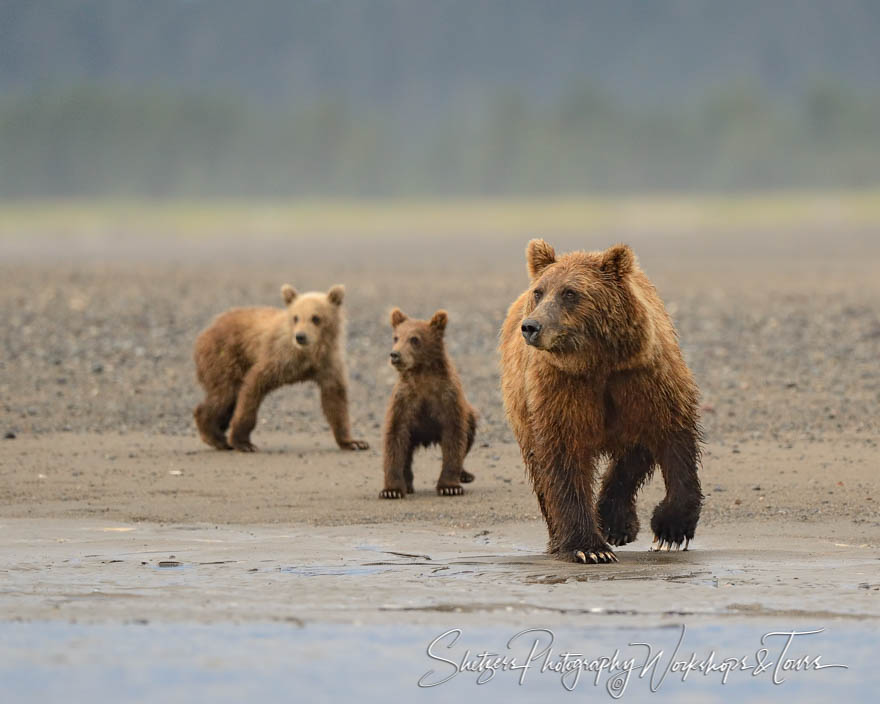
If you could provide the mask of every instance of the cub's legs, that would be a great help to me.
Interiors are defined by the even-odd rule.
[[[367,442],[360,440],[352,440],[351,435],[347,396],[347,389],[344,379],[336,375],[325,378],[319,379],[322,409],[339,447],[346,450],[366,450],[369,446]]]
[[[677,548],[684,544],[685,550],[693,537],[700,513],[703,497],[697,471],[700,453],[697,435],[694,431],[682,430],[670,435],[659,453],[659,461],[666,488],[666,496],[654,510],[651,523],[657,549],[668,550],[672,547]]]
[[[194,411],[194,417],[201,437],[206,444],[221,450],[228,450],[232,449],[225,436],[225,432],[228,427],[236,405],[236,396],[224,397],[210,394]]]
[[[395,403],[393,399],[386,422],[384,445],[384,487],[380,494],[380,498],[393,499],[402,498],[412,491],[412,462],[414,447],[411,435],[411,420],[404,410],[404,404]]]
[[[467,445],[465,451],[465,457],[471,449],[475,438],[476,428],[476,415],[471,409],[468,414]],[[462,468],[460,478],[461,483],[472,483],[475,478],[473,474]]]
[[[437,493],[442,496],[454,496],[463,494],[463,489],[460,484],[464,470],[463,465],[464,458],[469,448],[467,429],[461,427],[460,423],[451,423],[443,428],[440,441],[442,456],[442,464],[441,473],[437,483]],[[470,475],[469,481],[472,481],[474,475]]]
[[[263,368],[255,366],[250,369],[245,376],[239,391],[230,425],[229,442],[234,449],[246,452],[252,452],[257,449],[250,441],[250,435],[256,423],[258,409],[265,395],[275,387],[269,383],[270,375]]]
[[[616,546],[624,545],[635,540],[640,528],[636,510],[636,496],[639,489],[652,473],[654,465],[653,457],[645,447],[637,445],[615,460],[608,470],[604,478],[598,502],[597,510],[604,534],[611,545]]]

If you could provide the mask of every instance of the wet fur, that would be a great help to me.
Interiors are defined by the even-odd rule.
[[[463,468],[464,458],[473,445],[477,420],[475,411],[466,400],[457,371],[446,353],[443,339],[447,318],[445,311],[438,311],[430,321],[408,319],[398,308],[392,312],[391,321],[395,339],[392,352],[400,355],[399,378],[392,392],[385,420],[384,487],[380,494],[381,498],[402,498],[413,491],[412,459],[415,449],[420,446],[440,445],[443,457],[441,471],[437,484],[437,492],[441,495],[457,495],[462,493],[461,483],[473,481],[474,476]],[[411,341],[414,336],[419,340],[417,347]]]
[[[622,545],[635,540],[639,530],[635,499],[637,492],[659,465],[665,481],[667,495],[654,510],[651,524],[658,546],[684,545],[693,538],[703,500],[697,470],[700,458],[698,390],[682,357],[674,327],[653,285],[639,267],[630,248],[620,244],[603,252],[575,252],[557,257],[551,245],[534,239],[526,250],[531,285],[511,306],[501,332],[502,391],[507,415],[518,442],[549,533],[548,551],[562,558],[586,562],[616,561],[609,545]],[[542,325],[535,347],[527,344],[520,329],[525,319]],[[597,498],[594,485],[598,462],[605,457],[610,461]]]

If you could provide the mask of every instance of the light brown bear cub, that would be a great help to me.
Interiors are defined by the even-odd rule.
[[[205,390],[207,398],[193,411],[202,440],[218,449],[250,452],[257,450],[250,440],[260,404],[266,395],[280,386],[305,381],[315,381],[320,387],[322,408],[339,447],[348,450],[368,449],[367,442],[351,438],[347,398],[347,383],[342,344],[344,286],[333,286],[327,293],[313,292],[299,295],[290,285],[284,285],[281,290],[286,309],[266,307],[236,308],[220,315],[196,340],[194,355],[198,380]],[[229,440],[225,435],[229,427]]]
[[[476,429],[476,413],[465,398],[459,376],[446,352],[443,339],[448,317],[445,311],[437,311],[430,321],[410,319],[398,308],[390,313],[394,339],[389,361],[400,375],[392,393],[386,417],[385,430],[384,470],[385,482],[380,497],[390,499],[402,498],[413,491],[412,459],[416,447],[440,444],[442,451],[442,468],[437,484],[437,493],[446,497],[463,494],[461,483],[473,482],[474,476],[463,468],[463,462],[473,443]]]
[[[635,540],[640,525],[636,512],[636,493],[659,464],[667,492],[652,514],[651,525],[658,549],[686,546],[693,537],[703,501],[698,474],[700,434],[698,419],[698,390],[681,353],[674,327],[653,285],[639,267],[631,248],[620,244],[602,252],[574,252],[560,256],[543,240],[532,240],[526,249],[530,286],[511,306],[501,334],[502,388],[507,414],[519,444],[549,532],[549,551],[561,558],[587,563],[617,562],[610,545],[623,545]],[[596,502],[593,487],[597,461],[604,456],[611,460]]]

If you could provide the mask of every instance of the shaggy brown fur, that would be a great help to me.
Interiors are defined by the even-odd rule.
[[[699,458],[698,390],[681,355],[674,327],[653,285],[640,269],[630,248],[620,244],[602,252],[574,252],[559,257],[544,240],[532,240],[526,250],[531,286],[511,305],[501,333],[502,392],[508,417],[518,441],[549,532],[548,551],[562,558],[582,562],[613,562],[617,559],[609,546],[633,542],[639,530],[635,494],[659,464],[666,486],[666,496],[653,513],[651,525],[658,548],[678,547],[692,540],[703,500],[697,471]],[[604,455],[611,460],[594,507],[594,477],[597,461]]]
[[[257,449],[250,441],[250,435],[256,423],[258,409],[264,397],[277,387],[302,381],[315,381],[320,387],[322,408],[339,447],[348,450],[362,450],[368,447],[366,442],[352,439],[348,411],[346,374],[341,342],[344,321],[341,307],[344,295],[344,286],[334,286],[327,294],[315,292],[299,295],[290,285],[283,285],[282,296],[287,308],[237,308],[222,314],[197,338],[194,355],[198,379],[206,392],[206,399],[193,411],[202,440],[218,449],[233,449],[249,452]],[[229,427],[229,442],[224,435]]]
[[[442,451],[442,468],[437,484],[437,494],[449,496],[463,494],[460,482],[470,483],[475,477],[463,468],[463,460],[473,444],[476,428],[476,413],[465,398],[459,377],[445,350],[443,337],[448,318],[446,311],[437,311],[430,321],[408,319],[398,308],[391,313],[393,344],[390,361],[401,375],[393,390],[386,417],[384,463],[385,483],[380,498],[402,498],[413,491],[412,463],[414,450],[420,445],[440,444]]]

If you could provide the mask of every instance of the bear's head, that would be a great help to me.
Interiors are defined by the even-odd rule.
[[[438,310],[429,321],[410,319],[397,307],[391,313],[391,324],[393,331],[393,346],[390,355],[390,364],[400,372],[425,370],[442,366],[445,359],[445,353],[443,337],[448,318],[446,311]]]
[[[342,304],[345,290],[343,285],[334,285],[327,293],[311,292],[300,294],[289,284],[284,284],[281,289],[282,297],[287,309],[291,324],[291,333],[294,345],[307,351],[318,353],[325,350],[338,338],[343,323]]]
[[[521,322],[521,331],[526,344],[548,355],[548,360],[556,366],[573,370],[584,370],[600,364],[617,366],[641,352],[650,333],[646,313],[630,283],[638,268],[634,253],[628,246],[620,244],[601,252],[572,252],[558,257],[551,245],[540,239],[529,241],[526,252],[528,270],[531,280]]]

